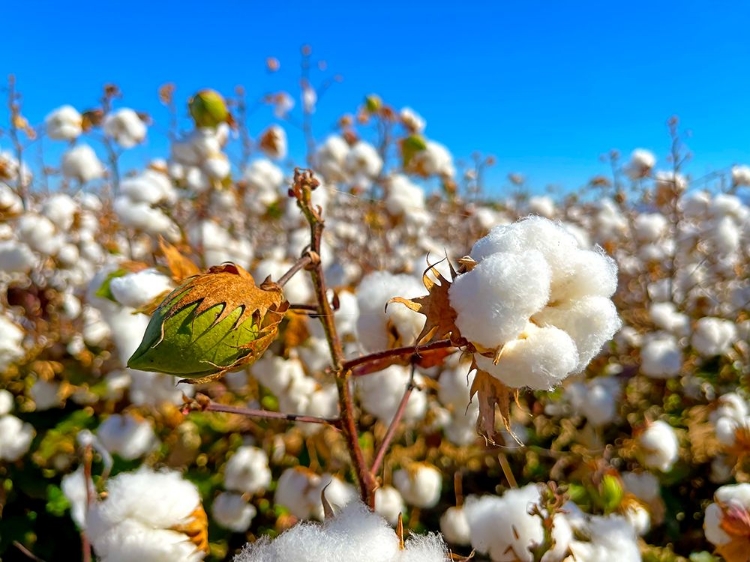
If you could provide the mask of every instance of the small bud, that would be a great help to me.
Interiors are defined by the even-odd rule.
[[[189,110],[197,127],[206,127],[215,128],[220,124],[227,121],[229,114],[226,103],[222,96],[218,92],[208,89],[199,92],[189,100]]]
[[[375,113],[379,111],[382,106],[382,99],[375,94],[370,94],[365,99],[365,107],[367,111],[371,113]]]
[[[279,324],[288,306],[278,285],[268,280],[257,287],[249,273],[235,264],[228,263],[210,268],[207,273],[193,276],[167,296],[152,316],[140,345],[128,362],[128,367],[140,370],[158,372],[184,377],[195,383],[219,378],[229,371],[251,363],[260,357],[276,336]]]
[[[600,486],[600,491],[603,507],[605,512],[609,513],[617,509],[622,501],[624,494],[622,483],[619,477],[611,474],[605,474],[602,479]]]

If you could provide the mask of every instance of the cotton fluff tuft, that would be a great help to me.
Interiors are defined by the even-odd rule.
[[[13,462],[19,459],[26,454],[36,433],[32,425],[10,414],[0,416],[0,461],[8,461]]]
[[[726,485],[717,489],[714,495],[714,502],[706,508],[704,520],[704,531],[706,539],[716,546],[721,546],[742,537],[730,535],[724,523],[730,524],[730,530],[732,520],[746,521],[750,514],[750,484],[746,483],[731,485]]]
[[[737,338],[737,332],[735,324],[731,321],[713,317],[705,317],[698,320],[691,340],[691,344],[702,357],[711,357],[727,353]]]
[[[76,109],[69,105],[64,105],[56,109],[46,116],[45,121],[45,126],[47,137],[54,140],[74,140],[82,133],[82,116]]]
[[[221,492],[214,500],[212,507],[212,514],[215,521],[223,527],[235,532],[246,532],[257,512],[256,508],[245,499],[241,494],[226,492]]]
[[[146,269],[141,271],[124,275],[120,277],[115,277],[111,279],[109,286],[113,296],[118,302],[124,306],[135,308],[139,308],[149,304],[157,297],[171,290],[172,284],[169,278],[154,269]]]
[[[400,345],[407,345],[414,343],[424,324],[424,317],[399,304],[390,304],[385,311],[386,303],[395,296],[410,298],[422,296],[426,290],[417,278],[403,274],[396,275],[386,272],[373,272],[363,278],[357,289],[357,301],[359,309],[359,316],[357,320],[357,328],[358,338],[363,348],[368,351],[377,351]],[[391,340],[395,331],[397,341]]]
[[[673,378],[679,375],[681,370],[683,361],[682,352],[675,337],[669,334],[657,332],[648,334],[643,339],[641,353],[641,373],[652,378],[662,379]]]
[[[127,108],[122,108],[106,115],[103,124],[103,129],[106,135],[114,140],[123,148],[131,148],[140,143],[145,139],[146,133],[146,125],[134,110]]]
[[[62,171],[65,178],[71,180],[75,180],[82,184],[103,177],[105,173],[104,167],[90,146],[84,144],[80,144],[65,152],[62,157]]]
[[[421,508],[430,508],[436,506],[439,500],[442,487],[442,475],[434,466],[424,463],[417,463],[406,469],[400,469],[394,472],[393,477],[394,486],[398,489],[407,503],[413,506]]]
[[[145,562],[166,562],[174,560],[194,561],[203,560],[204,554],[191,541],[187,535],[174,529],[200,519],[202,508],[197,488],[174,471],[155,472],[143,466],[137,472],[121,473],[108,481],[106,499],[95,503],[89,508],[86,533],[100,559],[108,562],[134,560]]]
[[[669,472],[678,458],[679,450],[679,445],[676,433],[672,427],[664,421],[656,420],[639,436],[638,442],[642,452],[644,465],[650,468],[654,468],[664,472]]]
[[[242,553],[235,557],[235,562],[318,562],[323,560],[330,562],[445,562],[449,560],[447,550],[438,535],[417,536],[411,537],[406,541],[404,550],[400,550],[398,537],[386,521],[359,502],[352,502],[341,510],[336,516],[319,524],[303,522],[286,531],[274,540],[262,539],[255,543],[246,545]]]
[[[0,371],[6,371],[10,365],[24,357],[25,351],[22,345],[24,338],[24,331],[5,315],[0,314]]]
[[[464,337],[481,348],[495,353],[494,357],[475,355],[479,366],[510,387],[529,386],[536,389],[550,389],[573,372],[581,372],[622,324],[610,298],[617,286],[617,265],[601,249],[585,250],[580,248],[577,239],[560,225],[542,217],[530,217],[510,225],[496,227],[474,244],[470,256],[477,264],[455,279],[449,290],[450,304],[457,313],[456,324]]]
[[[268,457],[262,449],[250,446],[241,446],[232,456],[226,464],[224,475],[224,484],[227,490],[237,491],[243,493],[253,494],[267,489],[271,482],[271,473],[268,463]]]
[[[114,414],[105,420],[99,427],[97,431],[97,436],[103,445],[110,453],[114,453],[127,460],[131,460],[141,457],[150,452],[159,444],[150,422],[146,420],[138,420],[130,415],[124,415]]]

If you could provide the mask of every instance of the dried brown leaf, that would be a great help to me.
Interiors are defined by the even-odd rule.
[[[169,270],[172,280],[177,283],[180,283],[187,278],[200,273],[199,267],[193,263],[190,259],[185,256],[175,247],[160,237],[159,242],[159,246],[167,262],[167,266]]]
[[[425,324],[417,339],[417,345],[437,339],[450,336],[451,341],[457,342],[461,338],[459,329],[455,324],[457,314],[450,305],[449,292],[452,281],[456,278],[456,273],[452,265],[448,261],[451,274],[451,280],[445,279],[439,271],[432,265],[425,270],[422,277],[423,283],[428,291],[428,295],[412,299],[408,299],[401,297],[393,297],[387,304],[399,303],[414,311],[426,316]],[[431,278],[430,273],[434,276],[437,282]]]
[[[477,420],[477,431],[489,443],[493,444],[503,443],[503,438],[495,431],[496,411],[496,405],[499,410],[501,419],[506,430],[514,439],[518,440],[511,430],[510,421],[510,409],[511,397],[518,403],[518,389],[512,389],[493,376],[477,367],[473,360],[470,369],[476,369],[476,374],[470,389],[470,396],[472,400],[476,394],[479,404],[479,416]]]

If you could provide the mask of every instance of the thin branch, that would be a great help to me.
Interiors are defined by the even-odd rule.
[[[290,269],[280,277],[276,283],[282,287],[286,285],[291,278],[299,271],[308,267],[313,264],[313,256],[307,253],[296,261]]]
[[[44,562],[44,560],[40,558],[35,555],[17,540],[13,540],[13,544],[19,551],[30,559],[36,562]]]
[[[390,358],[394,358],[406,356],[411,356],[413,360],[418,360],[422,352],[425,352],[454,347],[454,344],[448,339],[444,339],[429,343],[423,346],[406,346],[373,353],[345,361],[343,365],[343,369],[349,371],[353,371],[353,376],[360,376],[354,369],[359,366],[370,363],[379,361]]]
[[[391,442],[396,432],[396,430],[405,412],[411,394],[415,387],[414,383],[415,365],[412,365],[410,377],[408,383],[397,410],[390,424],[371,467],[370,470],[372,474],[377,474],[381,466]]]
[[[198,394],[196,398],[186,404],[185,410],[189,411],[193,410],[218,412],[235,414],[250,417],[269,419],[278,419],[292,422],[313,423],[328,425],[338,428],[342,425],[340,418],[327,418],[305,415],[291,414],[266,410],[252,409],[239,406],[234,406],[221,404],[211,401],[206,395]]]

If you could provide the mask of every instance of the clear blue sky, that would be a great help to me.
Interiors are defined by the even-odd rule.
[[[166,116],[155,94],[161,83],[176,82],[180,101],[199,88],[211,87],[230,95],[236,84],[243,84],[251,96],[296,85],[300,45],[308,43],[344,81],[327,92],[315,117],[316,135],[323,139],[337,116],[354,110],[365,94],[376,92],[396,107],[411,106],[427,120],[426,136],[446,144],[457,158],[468,157],[475,149],[498,158],[490,180],[497,185],[508,172],[521,172],[539,189],[552,182],[574,189],[595,174],[608,172],[597,157],[616,147],[626,155],[637,146],[654,150],[664,168],[669,145],[665,122],[674,113],[694,135],[688,144],[696,156],[687,171],[696,176],[737,163],[750,163],[750,41],[747,30],[750,4],[742,2],[663,2],[635,0],[626,3],[541,1],[421,2],[325,2],[216,0],[169,2],[155,0],[54,2],[50,0],[17,0],[3,5],[3,52],[0,75],[15,73],[24,96],[25,113],[32,123],[40,123],[50,110],[67,102],[82,110],[95,104],[103,82],[116,82],[125,94],[125,105],[149,111],[157,119],[150,145],[130,158],[165,155],[167,141],[155,138],[166,129]],[[275,75],[267,75],[263,65],[267,56],[278,57],[283,68]],[[293,154],[302,152],[302,138],[288,127]],[[270,113],[258,114],[254,132],[269,122]]]

